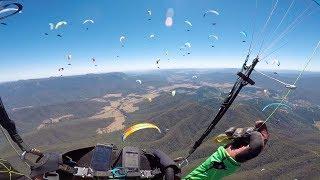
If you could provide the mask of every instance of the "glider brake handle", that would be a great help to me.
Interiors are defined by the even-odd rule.
[[[21,156],[21,160],[27,162],[29,165],[33,166],[35,166],[39,165],[40,160],[44,157],[44,154],[39,151],[35,149],[32,149],[28,151],[24,151]],[[37,158],[35,162],[33,162],[29,159],[26,156],[29,154],[33,155],[38,157]]]

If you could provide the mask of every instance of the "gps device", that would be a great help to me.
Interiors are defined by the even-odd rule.
[[[128,172],[127,171],[127,176],[131,177],[134,176],[140,176],[140,159],[141,153],[139,148],[135,147],[124,147],[122,153],[122,167],[126,169]]]
[[[109,145],[97,144],[94,149],[91,161],[91,166],[92,170],[97,171],[101,171],[105,172],[111,169],[112,153],[113,147]]]

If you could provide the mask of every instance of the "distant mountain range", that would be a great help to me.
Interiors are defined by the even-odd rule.
[[[79,76],[20,81],[0,84],[0,95],[4,98],[4,102],[9,111],[10,116],[17,124],[19,131],[23,133],[25,141],[44,151],[57,151],[62,152],[99,143],[113,143],[120,147],[128,145],[133,145],[149,150],[160,148],[172,157],[183,156],[204,131],[210,122],[212,115],[218,111],[220,104],[236,78],[236,69],[218,70],[191,70],[172,70],[148,72],[95,74]],[[268,146],[260,156],[253,160],[243,164],[241,170],[226,179],[317,179],[320,175],[320,163],[319,159],[320,149],[319,129],[314,125],[320,121],[320,83],[320,74],[306,74],[300,81],[297,88],[285,103],[293,109],[281,109],[267,122],[271,135]],[[282,85],[254,73],[252,77],[256,82],[255,86],[246,86],[224,117],[205,142],[190,159],[190,164],[183,171],[184,175],[209,156],[218,146],[211,141],[214,136],[221,133],[230,126],[237,126],[241,127],[252,126],[257,119],[265,119],[270,112],[261,112],[262,108],[271,102],[278,102],[286,90]],[[129,138],[125,143],[121,141],[122,126],[127,127],[139,122],[150,122],[156,124],[162,130],[161,134],[151,130],[145,130],[138,132]],[[9,147],[1,145],[0,150],[3,158],[8,158],[17,168],[26,170]],[[287,82],[293,82],[297,74],[278,73],[277,78]],[[176,96],[171,95],[172,90],[176,90]],[[136,83],[137,79],[142,80],[142,84]]]

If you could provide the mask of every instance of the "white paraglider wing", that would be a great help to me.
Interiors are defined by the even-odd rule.
[[[191,48],[191,44],[188,42],[186,42],[185,45],[185,47]]]
[[[50,30],[52,30],[56,27],[55,26],[53,23],[49,23]]]
[[[171,92],[172,96],[175,96],[176,94],[176,90],[174,90]]]
[[[218,11],[214,10],[209,10],[205,12],[203,16],[205,17],[207,14],[212,13],[210,14],[220,15],[220,13]]]
[[[247,33],[245,31],[241,31],[240,34],[241,34],[245,37],[247,37]]]
[[[125,40],[126,39],[125,36],[121,36],[119,40],[122,44]]]
[[[192,27],[192,23],[189,21],[188,20],[184,21],[185,23]]]
[[[63,26],[67,25],[67,22],[65,21],[61,21],[59,22],[55,25],[55,29],[58,29],[62,27]]]
[[[19,9],[15,8],[6,8],[1,10],[0,9],[0,14],[5,13],[7,13],[12,11],[16,11]]]
[[[219,40],[219,37],[215,35],[209,35],[209,38],[213,38],[217,40]]]
[[[94,24],[94,21],[90,19],[88,19],[84,21],[83,24],[90,23]]]
[[[142,81],[140,80],[136,80],[137,83],[142,84]]]

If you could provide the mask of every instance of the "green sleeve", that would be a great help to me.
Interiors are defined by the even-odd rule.
[[[233,173],[240,167],[240,164],[237,162],[231,157],[229,155],[223,146],[220,146],[215,153],[211,155],[208,159],[195,169],[185,177],[182,179],[189,180],[203,180],[220,179]],[[217,164],[220,165],[218,169]]]

